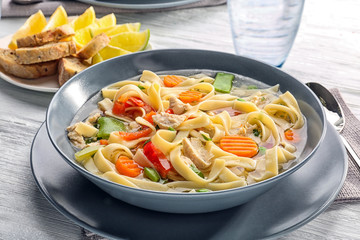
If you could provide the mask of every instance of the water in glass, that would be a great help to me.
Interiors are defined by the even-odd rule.
[[[232,31],[235,50],[238,55],[250,57],[267,63],[279,67],[283,64],[292,46],[296,36],[300,22],[304,4],[304,0],[228,0],[228,7]]]

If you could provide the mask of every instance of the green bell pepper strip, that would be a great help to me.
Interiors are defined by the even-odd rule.
[[[101,117],[98,119],[99,129],[99,130],[97,134],[97,137],[104,139],[108,139],[110,135],[111,132],[118,131],[124,131],[126,130],[125,126],[123,122],[117,119],[108,117]]]
[[[235,77],[234,75],[226,73],[217,73],[213,85],[215,89],[217,92],[226,93],[230,93],[232,86],[234,77]]]
[[[144,173],[150,180],[155,182],[159,182],[161,178],[160,177],[159,173],[154,169],[152,168],[144,167]]]
[[[94,146],[91,146],[83,149],[75,153],[75,158],[78,162],[82,162],[83,161],[91,158],[102,146],[98,145]]]

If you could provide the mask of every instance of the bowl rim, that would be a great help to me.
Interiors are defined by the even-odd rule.
[[[209,195],[219,195],[230,194],[236,192],[247,191],[258,187],[258,185],[267,185],[282,179],[301,168],[315,153],[324,139],[328,124],[324,110],[319,100],[316,96],[306,85],[284,71],[278,68],[257,60],[248,57],[240,56],[235,54],[218,51],[198,49],[184,49],[180,48],[178,49],[158,49],[132,53],[125,55],[112,58],[91,66],[83,71],[77,74],[67,81],[54,95],[46,111],[46,125],[47,133],[52,144],[56,150],[69,165],[82,174],[89,178],[98,180],[116,188],[122,188],[127,191],[140,192],[151,195],[155,194],[158,195],[165,195],[171,197],[187,196],[191,197],[202,198]],[[57,97],[62,93],[63,89],[67,88],[75,79],[79,79],[84,74],[92,69],[100,68],[104,64],[108,62],[117,61],[118,59],[131,58],[138,55],[144,55],[150,53],[160,54],[170,52],[184,53],[189,51],[193,53],[202,54],[208,53],[221,55],[225,57],[233,57],[256,63],[268,68],[270,68],[277,72],[279,71],[288,78],[289,78],[305,86],[308,91],[313,95],[314,99],[321,108],[321,113],[318,112],[320,118],[320,122],[323,123],[323,127],[320,138],[312,150],[302,160],[289,169],[286,170],[273,177],[263,180],[263,181],[240,187],[208,192],[193,192],[195,193],[187,192],[188,193],[180,192],[165,192],[131,187],[119,184],[106,179],[92,173],[87,170],[79,164],[73,159],[68,158],[66,154],[60,149],[52,135],[48,120],[51,114],[52,107]],[[86,102],[99,92],[101,88],[89,96]],[[194,70],[196,69],[185,68],[182,70]],[[163,72],[170,71],[172,70],[161,70]],[[119,80],[120,81],[124,81],[127,79]],[[240,75],[238,72],[234,74]]]

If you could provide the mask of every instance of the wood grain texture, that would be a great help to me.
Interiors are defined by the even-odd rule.
[[[53,95],[22,89],[0,79],[0,150],[2,154],[0,166],[0,239],[80,239],[80,228],[67,219],[51,206],[38,190],[32,175],[29,163],[31,143],[36,132],[45,118],[46,109]],[[316,1],[306,1],[303,18],[296,41],[283,69],[303,82],[314,81],[322,83],[329,88],[335,87],[339,88],[344,98],[355,115],[360,119],[360,15],[358,11],[360,7],[360,2],[356,0],[318,0]],[[151,42],[154,49],[177,48],[184,48],[203,49],[233,53],[234,52],[226,6],[192,9],[178,11],[154,13],[124,14],[117,16],[119,22],[142,22],[142,29],[150,28],[151,32]],[[349,204],[333,204],[326,211],[306,225],[280,238],[283,239],[360,239],[360,202]],[[23,23],[26,19],[14,18],[0,20],[0,38],[9,35]]]

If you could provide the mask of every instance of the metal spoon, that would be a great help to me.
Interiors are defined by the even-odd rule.
[[[17,4],[25,5],[30,4],[42,2],[44,0],[10,0],[13,2]]]
[[[313,82],[305,83],[317,96],[324,107],[327,119],[335,128],[340,134],[343,129],[345,124],[345,120],[343,112],[341,107],[333,95],[325,87],[318,83]],[[346,139],[341,135],[340,136],[348,152],[352,157],[360,169],[360,160],[356,153]]]

